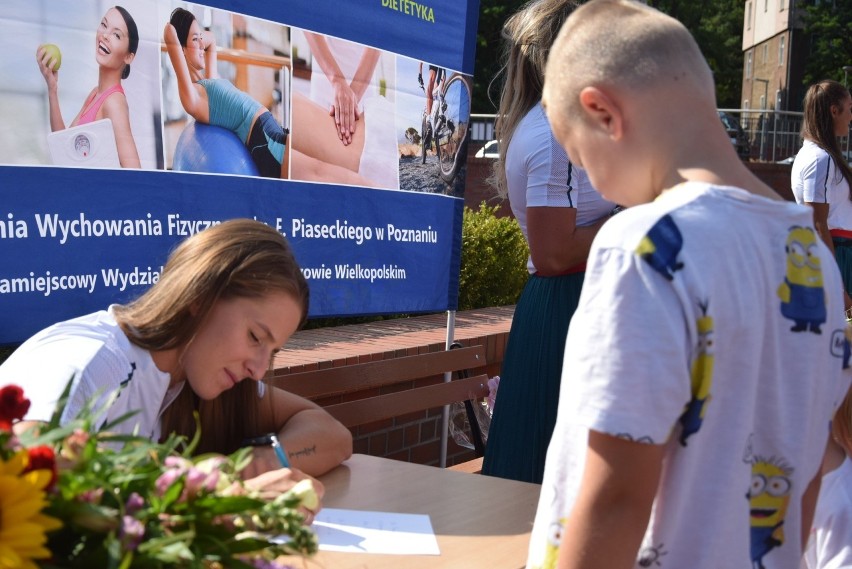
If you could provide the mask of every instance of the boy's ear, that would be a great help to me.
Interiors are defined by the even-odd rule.
[[[589,86],[582,89],[579,95],[580,104],[588,122],[595,128],[599,128],[609,136],[616,140],[622,137],[623,131],[623,116],[620,107],[609,94],[596,87]]]

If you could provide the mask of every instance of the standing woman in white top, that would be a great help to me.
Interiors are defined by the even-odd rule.
[[[833,80],[823,80],[809,87],[804,100],[804,115],[802,129],[803,146],[796,156],[791,173],[791,185],[796,201],[813,207],[815,225],[822,239],[834,253],[841,271],[845,288],[845,309],[852,307],[852,227],[852,172],[840,149],[838,137],[847,135],[852,121],[852,97],[846,87]]]
[[[584,172],[571,164],[565,152],[555,140],[540,102],[548,51],[562,24],[579,3],[572,0],[533,0],[507,20],[502,35],[508,40],[505,67],[506,74],[496,126],[500,145],[500,158],[495,165],[494,180],[501,195],[508,196],[512,210],[521,227],[530,249],[529,279],[516,306],[501,373],[501,380],[487,442],[482,472],[489,475],[537,483],[542,481],[546,453],[555,423],[566,335],[569,323],[576,308],[584,278],[585,264],[591,243],[600,226],[613,210],[614,204],[603,199],[590,184]]]

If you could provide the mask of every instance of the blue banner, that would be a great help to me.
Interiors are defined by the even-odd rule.
[[[331,4],[294,0],[279,1],[215,0],[202,4],[171,1],[125,0],[120,11],[104,0],[71,3],[6,0],[0,7],[0,114],[6,126],[0,140],[0,344],[16,343],[51,323],[131,300],[157,280],[168,254],[179,241],[225,219],[251,217],[278,229],[290,242],[311,288],[310,317],[428,312],[457,308],[466,148],[478,1],[341,0]],[[174,18],[183,10],[190,14],[187,29]]]

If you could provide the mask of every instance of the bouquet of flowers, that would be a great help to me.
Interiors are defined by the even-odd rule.
[[[72,422],[59,427],[59,411],[50,423],[15,437],[11,427],[25,415],[30,404],[19,386],[7,386],[0,389],[0,568],[155,568],[176,566],[206,568],[277,568],[276,558],[284,554],[312,555],[318,544],[298,508],[315,509],[318,497],[308,479],[271,501],[263,500],[240,480],[238,472],[248,464],[250,449],[243,449],[232,455],[188,457],[198,442],[174,435],[161,444],[142,437],[110,434],[110,429],[127,416],[95,430],[96,413],[89,409]]]

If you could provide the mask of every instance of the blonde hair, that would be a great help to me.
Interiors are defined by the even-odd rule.
[[[224,222],[194,235],[181,243],[170,256],[157,283],[135,301],[114,308],[116,320],[132,343],[150,351],[185,348],[189,344],[217,301],[236,298],[259,298],[274,292],[283,292],[292,296],[301,305],[300,326],[307,318],[309,299],[308,285],[287,242],[278,231],[254,220],[238,219]],[[195,431],[193,411],[200,411],[202,427],[200,451],[233,452],[245,436],[258,434],[275,427],[259,424],[259,399],[256,382],[242,382],[213,401],[203,401],[186,387],[163,415],[163,433],[176,432],[190,437]]]
[[[835,413],[832,423],[832,435],[837,443],[841,445],[849,456],[852,457],[852,390],[850,390],[841,404]]]
[[[509,18],[503,26],[502,35],[505,40],[502,71],[505,75],[495,126],[495,135],[499,142],[499,158],[494,164],[489,183],[497,189],[498,195],[505,198],[508,194],[505,166],[506,152],[515,130],[522,119],[536,104],[541,98],[544,81],[545,67],[550,49],[562,25],[571,13],[580,4],[575,0],[532,0]]]
[[[616,87],[628,93],[686,87],[690,97],[699,99],[715,108],[715,90],[711,71],[694,38],[680,22],[644,4],[630,0],[592,0],[576,10],[564,25],[555,42],[547,65],[544,91],[548,114],[556,112],[564,116],[571,116],[579,110],[579,93],[583,88],[593,85]]]

